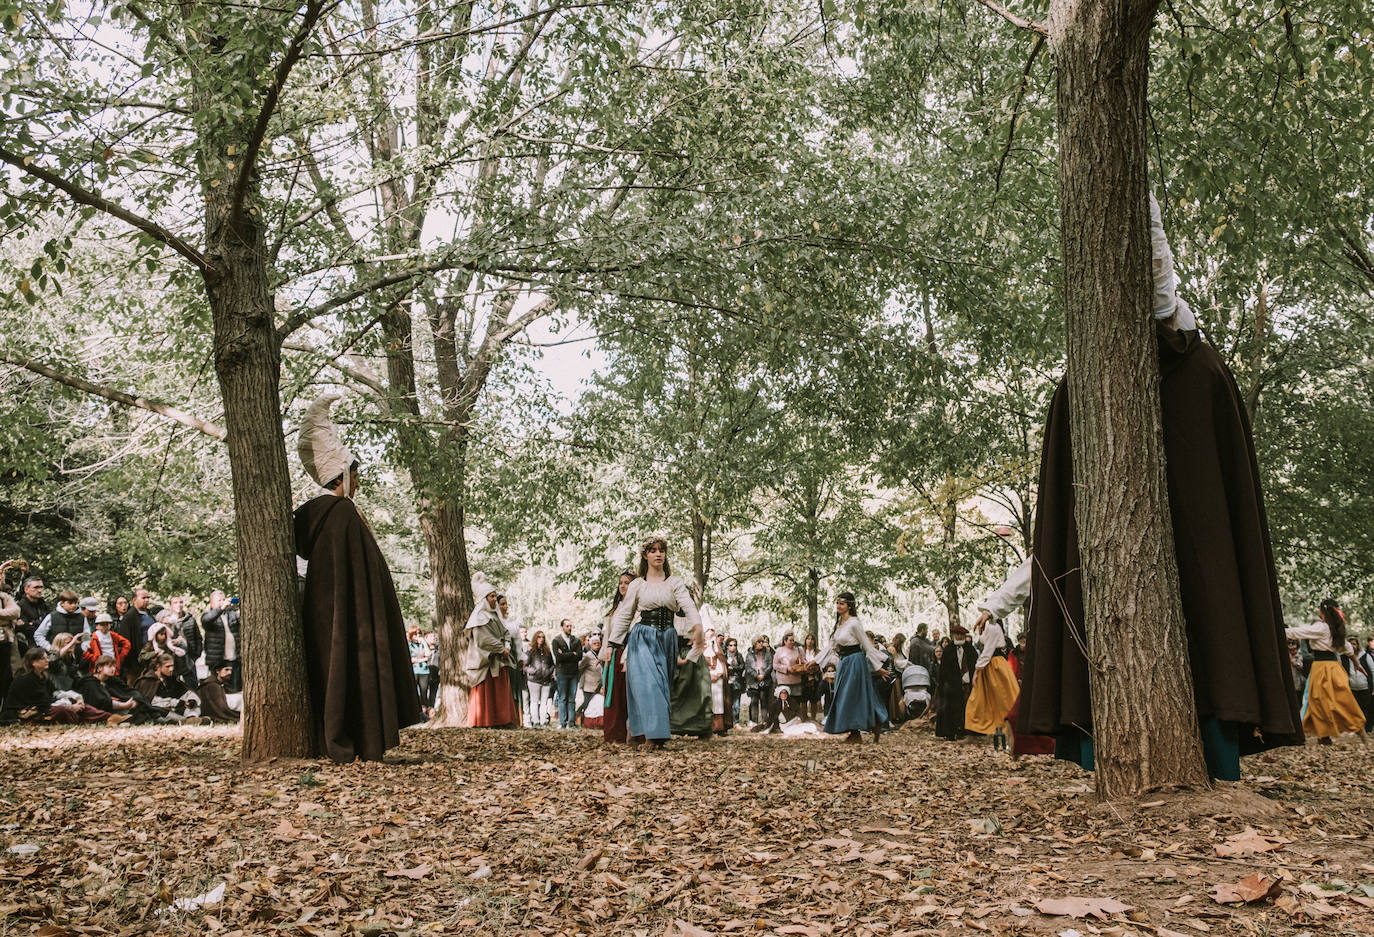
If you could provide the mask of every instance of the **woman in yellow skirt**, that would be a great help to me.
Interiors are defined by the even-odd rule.
[[[1019,695],[1019,684],[1007,660],[1007,643],[1004,631],[999,620],[990,618],[982,626],[978,640],[982,651],[976,663],[972,689],[965,708],[965,728],[968,732],[993,736],[995,748],[1009,747],[1010,733],[1006,724],[1008,714],[1015,704]]]
[[[1321,744],[1331,744],[1331,737],[1350,731],[1364,737],[1364,716],[1349,686],[1348,678],[1339,658],[1347,652],[1346,623],[1345,616],[1332,599],[1325,599],[1318,608],[1318,620],[1303,626],[1285,629],[1289,639],[1308,640],[1314,658],[1307,681],[1302,704],[1303,727],[1305,734],[1317,736]]]

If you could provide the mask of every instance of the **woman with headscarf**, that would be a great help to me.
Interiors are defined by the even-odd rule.
[[[711,683],[711,696],[712,730],[719,735],[725,735],[733,725],[733,716],[731,694],[729,686],[729,667],[724,634],[715,634],[708,637],[706,660]]]
[[[635,744],[646,739],[655,749],[662,748],[671,734],[671,704],[673,680],[679,661],[690,664],[700,658],[705,648],[699,611],[683,579],[671,574],[665,536],[652,534],[641,543],[639,575],[630,585],[612,620],[602,660],[607,660],[612,649],[624,648],[626,661],[627,729]],[[690,649],[681,657],[680,637],[690,636]]]
[[[1332,737],[1345,733],[1356,733],[1366,740],[1364,715],[1350,688],[1347,674],[1340,661],[1347,650],[1347,624],[1344,614],[1332,599],[1325,599],[1318,608],[1318,618],[1309,624],[1285,629],[1288,638],[1308,641],[1314,658],[1307,680],[1302,703],[1302,724],[1305,735],[1318,737],[1319,743],[1329,745]]]
[[[500,728],[513,726],[517,720],[508,670],[514,665],[510,651],[508,630],[499,610],[497,589],[480,572],[473,577],[471,586],[476,605],[465,627],[468,641],[464,662],[465,671],[469,684],[469,726]]]
[[[869,638],[858,615],[857,601],[851,592],[841,592],[836,599],[836,623],[830,645],[816,660],[822,666],[833,661],[836,665],[834,700],[825,717],[824,730],[830,734],[848,733],[846,743],[862,742],[862,732],[871,730],[875,743],[879,740],[883,724],[888,718],[887,704],[879,697],[873,677],[886,679],[888,675],[883,666],[887,658]]]

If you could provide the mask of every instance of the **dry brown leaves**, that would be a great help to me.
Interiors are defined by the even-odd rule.
[[[1248,782],[1201,797],[1172,797],[1136,805],[1097,805],[1088,774],[1042,757],[1015,763],[984,745],[938,743],[926,730],[902,729],[877,746],[738,735],[710,743],[674,742],[663,754],[604,749],[594,733],[409,730],[392,763],[342,766],[321,762],[240,766],[233,729],[51,729],[0,732],[0,934],[346,935],[501,934],[769,937],[907,937],[958,933],[1057,934],[1076,909],[1084,932],[1117,935],[1325,934],[1374,936],[1374,873],[1369,826],[1355,821],[1374,812],[1370,753],[1342,748],[1295,750],[1254,758]],[[1211,889],[1259,875],[1283,888],[1277,900],[1217,904]]]

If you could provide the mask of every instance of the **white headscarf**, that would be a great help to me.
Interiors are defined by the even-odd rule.
[[[1153,298],[1153,317],[1179,330],[1191,330],[1197,328],[1196,320],[1188,304],[1177,296],[1178,279],[1174,265],[1174,258],[1163,227],[1161,209],[1153,193],[1149,197],[1151,225]]]
[[[330,416],[330,408],[339,397],[334,394],[324,394],[309,406],[299,429],[298,454],[304,468],[314,481],[323,487],[342,475],[343,481],[342,494],[347,497],[353,494],[350,468],[355,460],[353,455],[344,445]]]

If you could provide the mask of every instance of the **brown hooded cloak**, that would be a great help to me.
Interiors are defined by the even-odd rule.
[[[1194,331],[1182,332],[1158,326],[1162,410],[1168,489],[1198,717],[1234,725],[1241,754],[1280,744],[1302,744],[1298,706],[1290,672],[1279,593],[1250,426],[1235,380],[1215,350]],[[1091,730],[1092,718],[1082,624],[1084,618],[1075,521],[1067,383],[1061,381],[1052,401],[1044,438],[1034,536],[1029,633],[1017,733],[1056,735]]]
[[[295,511],[296,552],[310,563],[305,577],[302,612],[307,666],[315,727],[320,732],[326,754],[335,761],[380,760],[385,750],[399,744],[399,729],[422,721],[401,614],[390,572],[373,535],[350,498],[326,494],[310,500]]]

